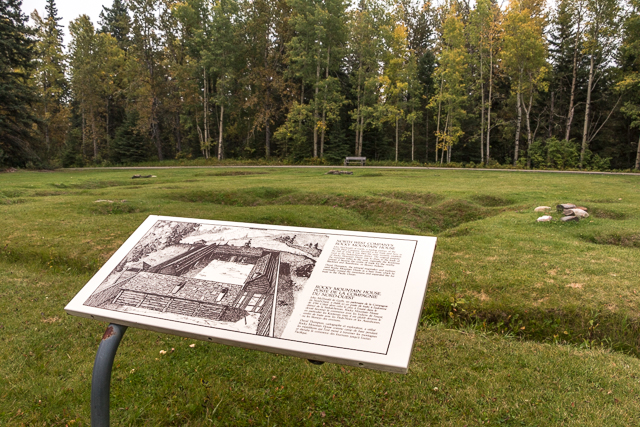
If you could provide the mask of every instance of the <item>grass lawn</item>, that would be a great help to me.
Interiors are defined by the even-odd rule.
[[[65,315],[63,307],[149,214],[235,221],[438,236],[438,244],[421,322],[408,375],[397,375],[331,365],[314,366],[303,360],[201,342],[175,337],[130,328],[121,344],[113,370],[112,425],[323,426],[431,425],[590,426],[640,425],[640,218],[640,176],[544,174],[466,170],[426,170],[354,169],[354,175],[326,175],[323,169],[219,168],[205,169],[111,170],[0,173],[0,425],[88,425],[90,380],[93,359],[106,324]],[[554,222],[537,224],[533,207],[567,202],[587,206],[591,216],[577,223]],[[134,173],[158,175],[149,179],[130,179]]]

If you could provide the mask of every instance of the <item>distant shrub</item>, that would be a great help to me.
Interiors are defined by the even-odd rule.
[[[531,158],[531,164],[533,168],[554,169],[558,169],[562,170],[575,168],[578,166],[579,156],[577,144],[572,140],[567,141],[553,137],[543,141],[537,140],[532,143],[529,154]]]

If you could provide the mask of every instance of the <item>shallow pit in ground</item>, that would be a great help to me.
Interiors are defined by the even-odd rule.
[[[254,206],[264,204],[269,204],[274,200],[293,192],[294,190],[286,188],[267,187],[261,186],[229,191],[219,191],[197,190],[178,193],[174,193],[168,196],[171,200],[175,200],[184,202],[207,203],[241,207],[248,206]]]
[[[90,212],[97,215],[114,215],[136,213],[141,212],[143,209],[131,202],[123,201],[102,200],[93,202],[89,209]]]
[[[22,196],[26,192],[19,190],[2,190],[4,191],[0,191],[0,198],[16,198]]]
[[[377,225],[388,225],[413,230],[411,233],[422,234],[432,234],[456,227],[464,223],[479,220],[497,215],[505,209],[483,207],[465,200],[453,199],[438,203],[434,201],[442,196],[425,194],[417,196],[425,203],[434,203],[433,207],[416,203],[408,203],[403,199],[414,197],[411,193],[394,193],[396,198],[376,196],[361,196],[299,192],[287,188],[253,187],[224,192],[205,191],[201,190],[168,194],[167,198],[177,201],[199,203],[209,203],[239,207],[275,205],[300,205],[347,209],[360,215],[362,219]]]
[[[434,294],[427,297],[422,314],[422,320],[433,323],[444,323],[450,327],[463,329],[470,328],[538,342],[551,342],[609,348],[613,350],[640,356],[640,317],[610,311],[605,309],[597,310],[574,307],[556,308],[518,307],[504,305],[494,302],[490,296],[483,293],[468,292],[464,294],[456,294],[455,299],[452,295]]]
[[[433,205],[443,200],[444,196],[438,194],[430,193],[419,193],[409,192],[396,191],[392,192],[385,192],[376,194],[376,195],[387,198],[401,200],[413,203],[418,204],[429,206]]]
[[[146,180],[142,182],[138,179],[134,180],[128,181],[87,181],[76,183],[51,183],[50,185],[56,188],[67,189],[100,189],[105,188],[126,186],[139,185],[145,185],[154,183],[154,180]]]
[[[216,176],[220,177],[231,176],[238,176],[257,175],[261,175],[268,174],[268,172],[252,171],[220,171],[216,172],[198,173],[193,176],[198,177],[203,177]]]
[[[624,219],[628,216],[626,214],[606,209],[598,208],[589,208],[589,214],[596,218],[620,220]]]
[[[12,205],[25,203],[27,200],[19,198],[8,198],[0,197],[0,205]]]
[[[515,203],[513,200],[497,196],[489,195],[485,195],[479,194],[481,195],[475,195],[470,198],[475,203],[485,207],[502,207],[511,205]]]
[[[589,242],[597,244],[636,248],[640,248],[640,231],[636,232],[612,233],[593,234],[595,235],[584,236],[583,239]]]

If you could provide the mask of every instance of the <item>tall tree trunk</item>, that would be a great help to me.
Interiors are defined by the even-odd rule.
[[[319,117],[318,106],[318,98],[320,74],[320,63],[319,58],[317,62],[316,77],[315,91],[314,100],[313,127],[313,157],[316,158],[318,157],[318,121]]]
[[[638,142],[636,157],[635,166],[636,171],[637,170],[640,170],[640,136]]]
[[[302,107],[304,104],[304,81],[303,79],[301,83],[300,106]],[[301,136],[303,133],[302,123],[302,119],[300,116],[298,126],[298,131]]]
[[[82,149],[83,157],[87,158],[86,147],[86,125],[85,110],[83,105],[82,110]]]
[[[269,105],[270,97],[270,90],[271,88],[269,78],[267,75],[265,84],[267,89],[265,95],[264,99],[263,104],[265,119],[265,157],[268,159],[270,156],[270,135],[271,137],[270,128],[270,116],[270,103]],[[268,57],[269,53],[268,42],[264,51],[264,69],[268,71]]]
[[[439,139],[440,131],[441,109],[442,103],[442,99],[443,87],[444,79],[442,76],[441,81],[440,94],[438,102],[438,112],[437,123],[436,136],[435,157],[435,161],[437,164],[438,160]]]
[[[324,153],[324,147],[326,124],[326,109],[328,86],[329,69],[330,59],[330,46],[328,46],[327,52],[327,56],[325,78],[325,86],[323,107],[322,116],[322,125],[320,141],[320,157],[323,157]]]
[[[395,161],[397,164],[398,160],[399,143],[398,130],[398,126],[399,118],[396,114],[395,127]]]
[[[443,164],[444,156],[445,152],[448,147],[449,144],[447,143],[446,145],[442,147],[441,152],[440,164]],[[447,114],[446,121],[445,123],[444,134],[447,134],[449,125],[449,120],[450,112],[448,109]]]
[[[533,100],[533,89],[531,89],[530,92],[529,102],[528,109],[526,105],[524,107],[526,119],[527,131],[527,168],[530,169],[531,167],[531,158],[530,151],[532,140],[532,135],[530,123],[530,114],[532,106]]]
[[[206,70],[203,68],[204,87],[203,106],[203,115],[204,137],[203,135],[204,143],[203,149],[206,160],[210,155],[210,151],[209,147],[210,141],[208,114],[209,107],[208,104],[208,79],[206,75]]]
[[[592,50],[591,54],[589,75],[587,91],[587,97],[585,105],[585,114],[583,132],[582,142],[581,147],[579,167],[581,169],[583,168],[584,158],[588,143],[588,135],[589,119],[590,109],[591,95],[593,84],[595,60],[594,58],[595,52]]]
[[[522,115],[521,88],[521,84],[522,72],[521,72],[519,81],[518,86],[518,90],[516,94],[517,100],[516,98],[517,108],[517,121],[515,137],[515,144],[514,153],[513,166],[516,166],[518,160],[519,150],[519,143],[521,128]]]
[[[160,136],[160,132],[156,109],[155,107],[152,113],[152,132],[157,150],[158,160],[161,161],[163,160],[163,154]],[[158,98],[154,97],[153,102],[154,105],[157,105],[157,99]]]
[[[414,131],[414,125],[415,119],[414,119],[411,124],[411,129],[412,127],[411,134],[411,158],[412,164],[414,161],[414,152],[415,148]]]
[[[107,95],[106,100],[106,139],[107,145],[109,148],[110,144],[110,121],[109,102],[109,98]]]
[[[428,111],[429,110],[425,111],[425,119],[426,117],[425,124],[425,131],[426,129],[425,136],[425,162],[428,163],[428,154],[429,142],[428,138],[429,134],[428,123],[429,125],[428,115]]]
[[[493,59],[492,42],[490,45],[490,58],[489,81],[489,92],[488,96],[487,117],[487,125],[486,148],[485,153],[486,159],[482,159],[486,166],[488,165],[490,158],[490,142],[491,120],[492,94],[493,70]]]
[[[553,134],[553,120],[554,108],[555,94],[552,90],[551,93],[551,99],[549,115],[548,126],[548,131],[547,138],[551,138]]]
[[[323,158],[324,156],[324,151],[325,131],[326,112],[327,111],[323,109],[322,116],[322,126],[320,138],[320,157]]]
[[[90,109],[91,127],[92,136],[93,152],[94,160],[96,160],[98,156],[97,135],[96,129],[95,126],[95,118],[94,109],[92,105]]]
[[[181,133],[180,120],[180,116],[178,112],[177,111],[174,115],[175,132],[176,144],[176,148],[177,152],[181,152],[182,151],[181,144]]]
[[[270,142],[269,123],[269,119],[266,113],[268,105],[267,106],[267,101],[266,96],[263,105],[263,106],[265,113],[265,155],[267,159],[270,158]]]
[[[360,121],[360,133],[359,138],[360,136],[358,147],[358,151],[357,156],[362,156],[363,143],[364,123],[364,118],[365,117],[361,116]]]
[[[267,150],[267,156],[269,155],[268,152],[269,152],[270,142],[270,138],[271,134],[270,129],[270,125],[268,117],[265,117],[265,143]]]
[[[49,123],[48,110],[48,108],[47,103],[45,100],[44,107],[44,113],[45,118],[44,122],[45,138],[45,146],[48,153],[50,149],[50,147]]]
[[[577,78],[577,64],[580,36],[581,15],[580,14],[574,47],[573,63],[572,76],[572,81],[570,93],[569,107],[567,116],[567,120],[565,130],[565,141],[569,141],[571,126],[574,115],[575,105],[574,106],[576,84]]]
[[[480,143],[481,153],[481,162],[484,158],[484,132],[485,100],[484,84],[483,75],[483,63],[482,46],[481,42],[480,49],[480,69],[481,103],[481,134],[480,132],[481,139]]]
[[[355,155],[358,156],[359,151],[360,137],[362,130],[360,129],[361,107],[361,100],[360,102],[361,94],[361,86],[360,77],[359,77],[357,93],[357,102],[356,125],[356,133],[355,138],[356,136],[355,147]]]
[[[222,104],[221,107],[220,121],[219,128],[218,150],[218,154],[217,156],[219,161],[224,159],[224,154],[223,137],[224,115],[224,104]]]

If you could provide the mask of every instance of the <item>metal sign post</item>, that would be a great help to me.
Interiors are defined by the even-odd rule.
[[[104,334],[98,349],[93,369],[92,377],[91,398],[91,427],[109,427],[110,421],[110,382],[113,363],[118,347],[127,327],[115,324],[110,324]]]

